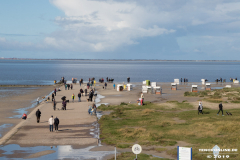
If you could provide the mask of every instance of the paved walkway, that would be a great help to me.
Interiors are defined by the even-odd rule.
[[[78,95],[80,88],[79,84],[73,85],[73,90],[66,90],[62,85],[60,92],[57,92],[56,101],[59,102],[56,107],[57,108],[55,111],[53,110],[52,101],[42,103],[31,112],[28,116],[27,120],[19,119],[20,123],[14,127],[11,131],[1,138],[0,145],[5,144],[18,144],[22,146],[36,146],[45,145],[49,146],[62,145],[69,145],[69,144],[78,146],[95,145],[97,144],[97,139],[92,137],[94,136],[90,134],[90,129],[94,129],[93,125],[96,121],[96,116],[92,116],[87,113],[88,107],[93,102],[87,102],[87,97],[83,96],[82,98],[82,102],[78,102]],[[49,127],[48,120],[51,116],[58,117],[60,121],[59,128],[59,132],[49,132]],[[61,106],[61,97],[66,96],[70,103],[67,103],[67,111],[60,110]],[[36,122],[36,118],[35,113],[37,109],[40,109],[42,115],[39,123]],[[74,92],[75,96],[75,101],[74,104],[71,100],[71,96]],[[85,88],[82,86],[83,90]]]

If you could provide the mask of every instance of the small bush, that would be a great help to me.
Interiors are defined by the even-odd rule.
[[[198,96],[199,94],[200,93],[192,92],[188,92],[188,91],[184,93],[184,96]]]

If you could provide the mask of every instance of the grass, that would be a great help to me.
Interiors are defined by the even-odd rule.
[[[162,152],[166,151],[168,149],[166,148],[155,148],[156,151],[161,153]]]
[[[134,153],[128,152],[124,152],[126,153],[122,153],[122,154],[117,156],[117,159],[122,160],[132,160],[136,158],[136,155],[132,154]],[[160,158],[154,157],[150,155],[144,154],[139,154],[137,157],[138,159],[143,160],[169,160],[171,159]],[[112,159],[108,159],[110,160],[114,160],[116,158],[110,158]]]
[[[229,99],[231,103],[240,103],[240,87],[237,88],[228,88],[218,89],[210,91],[200,91],[196,93],[194,92],[186,92],[185,91],[184,96],[193,97],[204,97],[204,99],[202,100],[214,103],[218,103],[223,102],[223,97],[227,97],[228,101]]]
[[[238,143],[240,130],[240,109],[235,109],[227,110],[233,114],[233,116],[216,116],[217,110],[214,110],[206,108],[203,111],[204,115],[197,115],[197,110],[192,110],[193,106],[186,102],[169,101],[165,104],[159,105],[160,104],[147,103],[147,105],[139,106],[133,104],[113,106],[107,106],[103,105],[99,108],[102,110],[112,110],[111,114],[102,116],[99,122],[100,123],[101,131],[100,137],[103,143],[111,145],[115,145],[120,148],[126,148],[130,147],[134,144],[137,143],[141,145],[152,146],[160,146],[154,148],[159,148],[176,145],[178,141],[184,141],[190,144],[193,149],[193,160],[202,160],[206,159],[206,155],[198,154],[200,148],[205,148],[210,149],[217,144],[221,148],[235,148],[240,150],[240,143]],[[173,150],[166,150],[167,153],[176,157],[177,152],[174,148]],[[240,159],[240,155],[231,155],[231,159],[237,160]],[[173,119],[176,118],[186,121],[183,123],[178,123]]]
[[[128,144],[117,144],[117,147],[120,148],[128,148],[132,145]]]

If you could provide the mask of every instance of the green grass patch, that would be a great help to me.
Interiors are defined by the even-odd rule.
[[[119,155],[118,154],[117,159],[122,160],[132,160],[136,158],[136,155],[131,152],[123,152],[125,153],[121,153],[121,155]],[[169,159],[165,159],[154,157],[150,155],[144,154],[139,154],[137,157],[138,159],[143,160],[171,160]],[[114,160],[116,158],[110,158],[112,159],[108,159],[110,160]]]
[[[128,144],[117,144],[117,147],[120,148],[128,148],[132,145]]]
[[[223,110],[233,114],[233,116],[217,116],[218,111],[206,108],[203,111],[204,114],[198,115],[196,110],[192,110],[192,107],[189,103],[183,102],[172,101],[165,104],[158,104],[150,103],[143,106],[134,105],[134,104],[110,106],[101,106],[102,110],[109,107],[112,111],[110,115],[105,115],[99,120],[101,133],[100,136],[102,142],[111,145],[116,145],[121,148],[130,147],[126,144],[135,144],[136,142],[141,145],[152,146],[173,146],[177,144],[177,141],[184,141],[190,143],[193,148],[193,159],[200,160],[206,159],[205,155],[198,154],[200,148],[205,148],[210,149],[217,144],[221,148],[235,148],[240,150],[240,145],[239,141],[240,137],[240,127],[239,123],[240,119],[240,109]],[[176,156],[176,149],[172,150],[168,150],[167,153]],[[231,159],[237,160],[240,159],[240,155],[233,155]],[[177,110],[166,108],[172,106],[180,112],[174,112]],[[178,123],[177,119],[186,120],[182,123]],[[154,147],[158,149],[162,147]]]

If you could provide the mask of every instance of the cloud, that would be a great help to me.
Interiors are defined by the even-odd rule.
[[[164,34],[170,34],[175,32],[175,30],[162,27],[160,23],[156,20],[157,16],[155,11],[152,12],[145,7],[140,5],[138,5],[136,1],[125,2],[113,1],[106,1],[72,0],[68,1],[62,0],[51,0],[50,2],[60,9],[65,12],[65,17],[56,17],[55,22],[57,24],[64,28],[63,29],[60,34],[54,33],[45,39],[48,45],[51,45],[56,48],[61,49],[63,45],[72,50],[89,50],[93,52],[106,51],[112,51],[121,46],[128,45],[138,44],[137,38],[158,36]],[[66,44],[72,44],[67,46]]]
[[[54,51],[58,53],[61,51],[65,53],[91,53],[89,59],[93,55],[97,55],[96,57],[106,58],[111,53],[118,58],[124,54],[120,54],[119,50],[126,51],[130,51],[124,55],[132,54],[133,58],[141,52],[142,56],[137,58],[145,58],[146,53],[155,52],[154,57],[159,58],[165,54],[170,57],[177,57],[177,53],[181,57],[192,55],[207,56],[211,57],[216,56],[228,57],[230,52],[238,58],[240,27],[239,29],[240,21],[239,14],[240,2],[237,0],[173,0],[85,0],[48,0],[55,6],[64,13],[64,16],[56,16],[52,22],[59,26],[58,30],[46,35],[40,43],[20,42],[12,40],[12,37],[2,34],[6,38],[0,38],[0,47],[5,49],[26,50]]]

